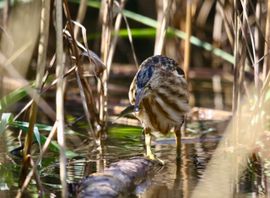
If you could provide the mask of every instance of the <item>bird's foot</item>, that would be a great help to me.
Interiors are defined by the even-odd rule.
[[[155,157],[157,158],[155,159],[159,165],[164,166],[165,164],[165,162],[159,158]]]
[[[152,153],[150,154],[145,155],[145,157],[156,162],[160,165],[162,166],[165,165],[165,162],[157,157],[153,154]]]

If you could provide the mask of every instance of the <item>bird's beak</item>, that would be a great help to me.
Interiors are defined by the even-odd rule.
[[[139,108],[143,93],[143,89],[137,89],[137,91],[135,101],[134,110],[135,112],[139,112]]]

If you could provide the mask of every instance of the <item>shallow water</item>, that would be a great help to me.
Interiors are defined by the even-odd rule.
[[[199,180],[203,178],[204,170],[214,151],[221,137],[222,133],[219,122],[195,122],[187,124],[190,132],[186,132],[182,140],[181,155],[181,160],[178,164],[175,158],[176,148],[173,133],[167,137],[162,136],[156,138],[153,142],[153,150],[157,156],[165,162],[165,166],[156,170],[154,175],[149,177],[133,191],[134,197],[153,198],[159,198],[167,197],[171,198],[186,197],[190,197],[194,188]],[[78,155],[69,159],[67,168],[68,172],[68,183],[75,183],[80,181],[83,177],[95,172],[100,171],[111,163],[122,159],[126,159],[136,156],[142,156],[144,152],[142,134],[140,128],[120,126],[112,126],[109,131],[108,138],[104,144],[102,156],[96,151],[91,141],[87,139],[87,135],[67,135],[67,147]],[[19,169],[20,158],[9,153],[19,144],[17,140],[12,132],[5,132],[5,138],[9,144],[3,142],[0,153],[1,160],[0,169],[0,173],[2,176],[0,180],[0,197],[13,197],[16,193]],[[266,176],[262,172],[262,168],[256,170],[253,162],[244,173],[235,189],[237,189],[234,197],[258,197],[267,193]],[[60,193],[58,162],[58,153],[49,152],[43,158],[42,165],[39,169],[41,179],[47,196],[58,197]],[[26,197],[36,197],[38,194],[35,184],[31,183],[26,193]],[[224,122],[220,124],[224,127]],[[207,131],[206,129],[212,129]]]

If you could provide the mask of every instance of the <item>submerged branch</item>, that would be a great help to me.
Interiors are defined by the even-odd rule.
[[[139,184],[143,182],[152,172],[153,175],[153,170],[157,169],[158,165],[155,161],[151,160],[141,157],[137,157],[127,160],[121,160],[118,162],[111,164],[110,167],[104,169],[104,172],[100,173],[95,173],[89,176],[82,180],[78,187],[77,192],[77,197],[117,197],[122,195],[125,196],[130,195],[132,190]]]

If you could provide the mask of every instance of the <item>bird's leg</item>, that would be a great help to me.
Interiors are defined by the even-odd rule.
[[[183,119],[180,125],[175,128],[176,144],[176,159],[179,160],[181,159],[181,140],[182,130],[184,130],[185,122],[185,117],[183,117]]]
[[[147,157],[152,160],[155,160],[155,157],[153,153],[152,154],[151,145],[151,132],[150,134],[151,130],[149,128],[145,128],[144,131],[145,138],[146,152],[146,157]]]
[[[176,159],[179,160],[180,160],[181,156],[181,127],[176,127],[175,131],[176,141]]]
[[[165,164],[164,161],[163,161],[157,157],[152,153],[151,146],[151,129],[147,128],[146,127],[144,131],[145,137],[146,153],[146,157],[150,159],[151,160],[156,160],[158,164],[163,165]]]

